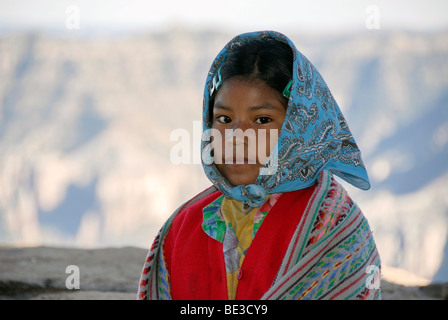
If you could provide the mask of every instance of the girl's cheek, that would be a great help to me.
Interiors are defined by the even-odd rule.
[[[223,163],[225,145],[223,140],[222,133],[220,130],[213,130],[214,134],[211,140],[212,152],[215,164],[219,164]]]

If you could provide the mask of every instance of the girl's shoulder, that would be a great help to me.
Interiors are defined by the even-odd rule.
[[[195,196],[182,204],[173,214],[170,220],[172,220],[172,224],[177,228],[185,222],[183,221],[190,221],[195,220],[199,218],[202,220],[202,209],[217,198],[223,194],[214,186],[212,186],[199,193]]]

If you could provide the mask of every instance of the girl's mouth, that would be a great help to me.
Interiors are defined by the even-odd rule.
[[[235,157],[230,157],[225,159],[225,164],[234,165],[243,165],[252,164],[256,164],[256,160],[252,159],[250,159],[247,157],[241,157],[233,156]]]

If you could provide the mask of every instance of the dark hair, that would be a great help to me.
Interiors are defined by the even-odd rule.
[[[239,76],[245,78],[250,81],[254,81],[261,80],[280,93],[280,96],[290,80],[292,79],[293,59],[293,51],[287,43],[271,38],[265,38],[263,39],[256,39],[250,40],[228,54],[221,68],[221,75],[223,83],[230,78]]]

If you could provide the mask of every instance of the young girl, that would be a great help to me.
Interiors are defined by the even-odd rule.
[[[343,188],[332,176],[336,175],[361,189],[369,189],[370,185],[360,152],[340,110],[323,79],[313,65],[299,52],[288,38],[278,32],[267,31],[243,34],[232,39],[218,55],[209,70],[204,92],[202,158],[204,170],[213,185],[180,207],[168,220],[157,235],[145,262],[139,288],[138,299],[380,299],[379,277],[380,259],[367,220]]]

